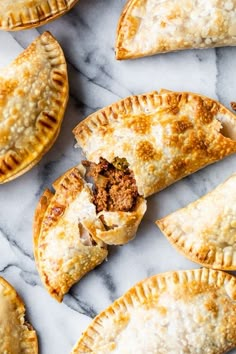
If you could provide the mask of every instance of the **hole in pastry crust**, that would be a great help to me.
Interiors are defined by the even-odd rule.
[[[97,244],[90,233],[88,231],[81,223],[78,223],[79,232],[80,236],[80,240],[83,245],[86,246],[96,246]]]
[[[232,119],[228,116],[225,115],[221,117],[217,117],[217,118],[221,124],[220,132],[224,137],[229,138],[232,140],[236,141],[236,126],[235,119]]]
[[[109,225],[107,225],[104,215],[100,215],[100,217],[99,217],[103,224],[106,231],[108,231],[116,229],[119,225],[115,224]]]
[[[87,176],[92,178],[94,183],[94,195],[93,202],[96,206],[97,212],[106,211],[122,211],[126,212],[134,210],[136,206],[138,197],[138,191],[133,173],[128,167],[127,159],[116,157],[111,164],[106,159],[100,158],[99,164],[87,161],[82,161],[83,165],[88,168]]]

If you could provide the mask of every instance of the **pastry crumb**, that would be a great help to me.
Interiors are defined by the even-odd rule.
[[[231,102],[231,106],[234,111],[236,111],[236,102]]]

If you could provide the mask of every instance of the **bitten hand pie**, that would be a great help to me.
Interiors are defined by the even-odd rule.
[[[71,353],[76,354],[88,353],[99,354],[180,354],[184,353],[193,354],[222,354],[236,346],[236,279],[232,276],[223,272],[205,269],[198,269],[186,271],[171,272],[151,277],[139,283],[131,289],[103,312],[97,316],[82,336]]]
[[[233,176],[220,185],[214,190],[198,200],[158,221],[157,224],[167,238],[180,252],[193,261],[212,268],[227,270],[236,270],[236,197],[234,192],[236,188],[236,175]]]
[[[0,354],[38,354],[38,345],[36,333],[30,325],[24,320],[25,314],[25,307],[22,301],[14,289],[7,281],[0,277]]]
[[[166,52],[186,49],[228,46],[232,46],[236,45],[236,0],[225,1],[221,0],[208,0],[207,2],[202,0],[167,0],[163,1],[153,0],[129,0],[126,5],[121,15],[117,30],[116,51],[116,59],[126,59],[139,57]]]
[[[230,154],[236,152],[236,116],[215,100],[197,94],[174,92],[163,90],[159,93],[155,92],[142,95],[129,97],[101,110],[96,112],[80,123],[73,131],[78,143],[89,161],[99,164],[100,159],[104,159],[114,165],[126,165],[133,174],[139,195],[145,197],[161,190],[169,185],[207,165],[221,159]]]
[[[0,14],[0,29],[9,31],[26,29],[34,27],[40,26],[62,15],[69,10],[76,4],[78,0],[5,0],[1,1]]]
[[[88,272],[104,261],[108,253],[106,244],[122,244],[126,243],[133,238],[140,222],[146,210],[146,203],[144,199],[137,197],[131,211],[128,212],[116,210],[116,206],[104,210],[99,204],[99,210],[90,184],[86,183],[82,177],[85,172],[84,167],[80,166],[68,171],[53,184],[56,193],[46,190],[40,200],[35,213],[34,230],[34,251],[36,263],[42,280],[49,293],[59,301],[62,301],[64,295],[69,291],[70,287]]]
[[[68,98],[68,83],[66,62],[61,48],[58,43],[48,31],[40,36],[16,59],[5,69],[0,70],[0,183],[5,183],[21,175],[33,167],[51,147],[56,139],[59,133]]]

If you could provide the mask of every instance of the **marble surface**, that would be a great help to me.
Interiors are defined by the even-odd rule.
[[[174,250],[154,224],[155,220],[179,208],[196,199],[212,189],[236,171],[236,156],[231,156],[223,161],[202,170],[168,188],[164,191],[148,199],[148,209],[135,240],[126,246],[111,248],[107,261],[90,273],[74,286],[61,305],[53,300],[43,288],[35,266],[32,249],[32,219],[35,207],[41,193],[47,187],[63,172],[80,161],[80,152],[73,147],[75,143],[71,130],[82,119],[96,110],[128,95],[156,90],[162,87],[179,91],[194,91],[216,98],[229,107],[229,102],[236,99],[236,48],[228,48],[188,51],[162,55],[131,61],[117,62],[114,57],[114,44],[116,25],[125,0],[80,0],[78,4],[65,16],[45,26],[36,29],[14,33],[0,32],[0,67],[6,65],[39,34],[46,30],[50,30],[62,45],[68,64],[70,87],[70,98],[61,133],[54,146],[38,165],[25,175],[10,183],[0,187],[0,274],[13,284],[27,305],[27,317],[39,334],[40,354],[68,354],[79,337],[94,316],[138,281],[148,276],[169,270],[197,268],[197,265],[188,261]]]

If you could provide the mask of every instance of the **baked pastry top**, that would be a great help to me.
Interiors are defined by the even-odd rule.
[[[33,329],[29,324],[25,322],[25,307],[22,301],[12,286],[4,279],[0,276],[0,354],[38,354],[38,345],[36,333]]]
[[[7,182],[17,177],[27,171],[38,162],[53,144],[59,133],[68,98],[68,83],[66,62],[61,48],[59,44],[49,32],[45,32],[40,36],[21,54],[8,66],[0,71],[0,183]]]
[[[104,311],[97,316],[83,334],[71,353],[76,354],[88,353],[99,354],[142,354],[146,353],[159,354],[179,354],[183,353],[196,354],[219,354],[236,347],[236,279],[231,275],[218,271],[203,268],[194,270],[164,273],[147,279],[136,285]]]
[[[0,29],[7,30],[20,30],[40,26],[62,15],[69,10],[76,4],[78,0],[5,0],[1,1],[0,14]]]
[[[236,0],[227,1],[221,0],[167,0],[163,1],[159,0],[129,0],[126,5],[121,15],[117,30],[116,51],[116,55],[117,59],[124,59],[133,58],[165,52],[194,48],[203,48],[225,46],[232,46],[236,45]]]
[[[185,92],[172,92],[163,90],[137,96],[132,96],[111,105],[94,113],[78,124],[74,131],[78,144],[82,149],[89,161],[98,162],[101,157],[112,163],[118,159],[125,160],[133,174],[138,188],[139,195],[146,197],[164,188],[182,178],[209,164],[221,159],[230,154],[236,152],[236,116],[217,101],[197,94]]]
[[[138,198],[137,202],[134,208],[128,212],[116,211],[103,211],[97,212],[91,186],[82,178],[84,171],[81,165],[68,171],[53,184],[55,194],[48,190],[44,192],[36,208],[34,226],[34,253],[37,266],[43,283],[51,295],[59,301],[62,301],[64,295],[69,291],[70,287],[78,281],[88,272],[104,261],[108,253],[106,244],[123,244],[128,242],[134,237],[139,224],[146,210],[146,203],[142,198]]]
[[[212,268],[226,270],[236,270],[236,197],[234,191],[236,188],[236,175],[235,174],[214,190],[198,200],[158,221],[157,224],[169,241],[182,253],[193,261]]]

